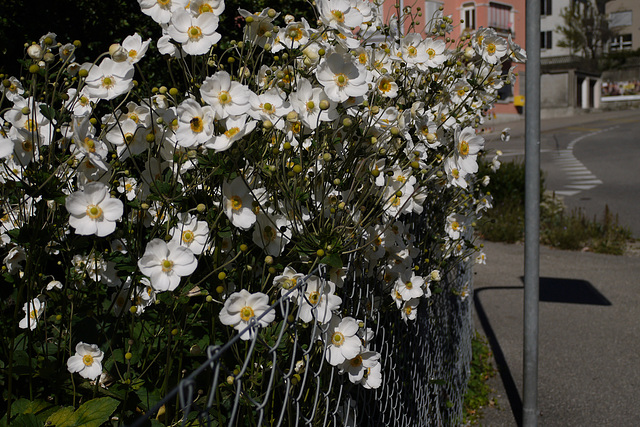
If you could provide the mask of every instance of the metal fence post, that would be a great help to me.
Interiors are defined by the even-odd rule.
[[[526,0],[526,44],[527,58],[525,92],[525,198],[525,248],[524,289],[524,325],[523,374],[524,378],[523,393],[523,423],[525,427],[537,426],[538,416],[537,397],[538,363],[538,313],[539,291],[539,256],[540,168],[540,0]]]

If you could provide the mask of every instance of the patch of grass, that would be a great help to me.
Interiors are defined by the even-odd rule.
[[[464,411],[464,425],[477,424],[482,417],[482,408],[496,403],[489,397],[492,391],[487,383],[488,379],[494,376],[496,371],[492,363],[493,356],[486,338],[477,331],[475,335],[472,339],[472,359],[470,367],[470,375],[463,405]]]
[[[593,252],[620,255],[624,254],[627,244],[632,238],[632,232],[627,228],[619,225],[618,218],[606,207],[602,218],[588,219],[580,209],[567,212],[562,202],[544,191],[544,178],[541,176],[540,243],[554,247],[569,250],[588,250]],[[490,176],[490,182],[486,189],[493,197],[494,207],[488,211],[478,223],[478,230],[481,237],[487,240],[511,243],[523,240],[524,234],[524,185],[525,179],[524,164],[520,162],[505,163],[495,172],[491,171],[487,164],[480,164],[480,172]]]

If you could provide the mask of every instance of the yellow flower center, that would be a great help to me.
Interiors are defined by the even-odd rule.
[[[213,8],[208,4],[207,3],[203,3],[199,8],[198,10],[199,14],[213,12]]]
[[[190,26],[188,30],[188,36],[192,41],[196,41],[200,39],[203,36],[202,31],[199,26]]]
[[[222,104],[226,104],[230,103],[232,99],[231,98],[230,94],[226,91],[220,91],[218,95],[218,101]]]
[[[166,259],[161,262],[162,271],[166,273],[170,272],[172,269],[174,264],[173,261]]]
[[[89,103],[89,99],[85,96],[81,96],[83,97],[80,97],[79,101],[81,105],[85,106]]]
[[[491,43],[490,42],[487,46],[487,52],[490,54],[494,54],[496,52],[496,48],[495,44]]]
[[[314,291],[310,293],[308,297],[309,301],[312,305],[317,305],[320,300],[320,293],[316,291]]]
[[[455,231],[457,231],[460,227],[459,223],[457,221],[453,221],[451,224],[451,228]]]
[[[407,289],[412,289],[413,285],[412,282],[407,282],[405,285]]]
[[[30,318],[32,319],[36,319],[37,317],[37,312],[36,310],[32,310],[30,313]]]
[[[224,132],[225,136],[226,136],[229,138],[231,138],[241,131],[240,130],[238,127],[233,127]]]
[[[379,90],[382,92],[386,92],[385,93],[391,90],[391,84],[389,80],[384,79],[380,82],[379,86]]]
[[[136,50],[133,49],[128,52],[128,56],[132,58],[135,58],[137,55],[138,54]]]
[[[291,30],[290,29],[288,37],[293,40],[295,41],[299,41],[302,38],[303,34],[302,30],[299,28],[295,28]]]
[[[408,52],[409,56],[413,57],[417,55],[417,49],[413,46],[409,46],[407,49],[407,54]]]
[[[267,225],[267,226],[264,227],[263,232],[263,239],[269,242],[276,240],[277,234],[273,227]]]
[[[240,311],[241,319],[246,322],[247,322],[252,318],[255,316],[254,311],[251,306],[244,306]]]
[[[264,103],[262,106],[262,108],[265,113],[272,114],[275,112],[275,109],[272,104],[268,103]]]
[[[115,86],[115,82],[112,76],[106,76],[101,79],[102,86],[108,89],[113,88],[111,87]]]
[[[332,337],[332,343],[336,346],[341,346],[344,342],[345,338],[343,334],[340,332],[335,332]]]
[[[27,140],[26,140],[21,143],[22,147],[25,152],[31,152],[33,149],[33,145],[31,141]]]
[[[95,205],[89,205],[86,210],[86,214],[90,218],[94,220],[99,219],[102,217],[103,212],[101,208],[99,206]]]
[[[459,179],[459,170],[455,168],[453,169],[452,169],[451,173],[453,177],[457,179],[458,177]]]
[[[470,150],[469,144],[465,141],[464,140],[460,142],[459,147],[459,153],[464,156],[468,155]]]
[[[195,235],[191,230],[187,230],[182,232],[182,241],[186,243],[190,243],[195,239]]]
[[[133,142],[134,138],[134,136],[132,133],[128,133],[124,135],[124,142],[128,145]]]
[[[436,54],[435,50],[431,48],[429,48],[428,50],[427,48],[427,53],[430,59],[432,59]]]
[[[157,2],[161,7],[165,7],[170,5],[171,4],[171,0],[157,0]]]
[[[338,10],[332,10],[331,13],[335,20],[341,23],[345,22],[344,21],[344,14],[342,11]]]
[[[351,362],[349,362],[352,367],[359,367],[363,364],[362,357],[359,355],[354,358],[349,361]]]
[[[376,237],[373,242],[375,244],[373,245],[380,246],[382,244],[382,240],[381,240],[380,236],[376,236]]]
[[[334,80],[339,87],[345,87],[348,83],[349,79],[348,78],[345,74],[341,73],[338,73],[334,78]]]
[[[37,130],[37,124],[34,120],[30,119],[27,119],[24,125],[24,128],[31,132]]]
[[[306,103],[306,107],[308,111],[312,111],[315,107],[315,103],[313,101],[309,101]]]
[[[199,133],[203,131],[203,122],[201,118],[199,117],[193,117],[190,121],[190,126],[191,130],[195,133]]]
[[[85,137],[84,142],[84,146],[86,150],[92,153],[95,152],[95,142],[89,137]]]
[[[406,306],[405,309],[404,308],[406,314],[409,315],[412,313],[412,307],[410,306]]]
[[[360,55],[358,57],[360,63],[362,64],[366,64],[368,60],[366,53],[360,53]]]
[[[92,356],[88,354],[84,355],[82,359],[83,363],[87,366],[92,366],[94,360],[93,356]]]
[[[139,117],[136,112],[132,112],[128,114],[128,118],[132,120],[136,123],[139,123]]]
[[[231,197],[231,206],[233,210],[238,210],[242,208],[243,204],[242,205],[242,200],[239,196],[235,195]]]

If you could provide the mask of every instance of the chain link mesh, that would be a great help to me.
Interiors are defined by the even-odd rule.
[[[418,318],[405,324],[397,310],[373,310],[384,301],[379,301],[384,282],[364,278],[366,269],[351,260],[342,293],[343,299],[342,312],[362,321],[362,329],[371,328],[375,334],[368,348],[381,354],[382,384],[378,389],[367,389],[352,383],[334,367],[328,364],[324,355],[329,339],[319,340],[329,327],[314,321],[309,323],[297,322],[297,312],[292,301],[292,293],[305,290],[308,276],[285,294],[270,308],[279,313],[274,326],[263,329],[246,342],[239,341],[242,331],[226,344],[207,348],[207,360],[133,426],[142,425],[162,407],[183,412],[182,425],[235,426],[289,425],[294,426],[432,426],[459,425],[462,420],[462,409],[471,358],[471,266],[465,262],[456,264],[443,278],[438,289],[418,306]],[[321,268],[313,273],[323,278],[327,277],[327,272]],[[257,330],[259,317],[246,328]]]

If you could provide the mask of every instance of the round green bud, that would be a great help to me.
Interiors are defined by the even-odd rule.
[[[32,64],[29,68],[29,72],[32,74],[37,74],[40,69],[40,67],[36,64]]]

